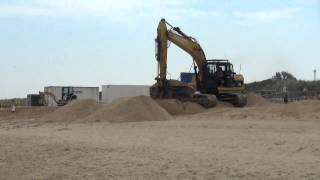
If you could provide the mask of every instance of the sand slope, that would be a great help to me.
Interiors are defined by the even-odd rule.
[[[265,99],[259,95],[256,94],[252,92],[248,92],[247,95],[247,103],[246,107],[256,107],[269,106],[273,104],[269,102]]]
[[[64,106],[58,108],[57,110],[42,117],[43,120],[48,121],[59,121],[68,122],[78,120],[84,118],[88,116],[92,113],[100,108],[99,104],[94,101],[95,100],[90,99],[86,99],[84,100],[75,100]]]
[[[205,111],[205,108],[204,108],[200,105],[196,103],[190,102],[182,102],[178,100],[174,99],[164,99],[160,100],[156,100],[158,104],[159,104],[167,111],[172,115],[190,114],[194,114],[199,113]]]
[[[283,179],[288,180],[320,180],[320,123],[316,121],[307,121],[295,120],[287,121],[270,119],[263,121],[259,119],[249,120],[234,119],[230,120],[187,120],[184,115],[182,120],[147,122],[116,123],[72,124],[63,125],[49,124],[37,127],[23,127],[7,130],[0,127],[0,179],[10,180],[23,179],[106,179],[115,180],[119,179],[160,180],[174,180],[178,179],[189,180],[225,179],[250,180],[264,179],[273,180]]]
[[[314,119],[312,120],[320,119],[320,101],[303,101],[286,104],[271,103],[267,102],[269,105],[263,105],[259,104],[257,105],[251,104],[251,106],[240,108],[229,107],[219,108],[214,108],[207,111],[198,115],[195,115],[194,118],[215,119],[232,119],[236,120],[243,119],[258,119],[256,120],[280,119],[285,120],[298,119],[302,120],[307,119]]]
[[[68,105],[61,107],[32,107],[18,108],[16,113],[10,113],[9,109],[4,109],[0,110],[0,119],[6,120],[33,119],[42,117],[41,120],[55,122],[80,122],[84,121],[93,122],[99,121],[118,122],[147,121],[155,121],[172,119],[172,115],[176,116],[183,115],[190,115],[195,119],[199,118],[212,119],[261,119],[320,119],[320,101],[314,100],[300,101],[287,104],[271,103],[260,96],[253,93],[248,93],[248,104],[246,107],[240,108],[233,107],[230,103],[219,101],[216,108],[206,109],[196,103],[188,102],[183,103],[177,100],[172,99],[154,100],[152,98],[144,96],[128,97],[118,99],[109,104],[99,104],[92,100],[78,100],[70,102]]]
[[[86,118],[87,120],[94,121],[99,121],[120,122],[143,121],[151,121],[168,120],[172,118],[170,114],[158,104],[151,98],[146,96],[137,96],[135,97],[121,98],[112,102],[112,103],[103,106],[98,110]]]

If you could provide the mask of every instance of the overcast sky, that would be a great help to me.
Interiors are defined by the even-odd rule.
[[[162,17],[175,26],[179,26],[185,33],[196,38],[202,46],[208,59],[217,58],[226,58],[231,60],[237,72],[242,64],[242,69],[246,82],[256,81],[271,77],[275,72],[285,70],[294,74],[297,78],[309,80],[313,79],[313,70],[317,69],[320,73],[320,0],[266,0],[262,1],[242,0],[164,0],[158,1],[144,0],[5,0],[0,0],[0,98],[25,97],[27,93],[36,93],[47,85],[101,86],[103,84],[152,84],[156,75],[155,47],[154,42],[158,22]],[[169,61],[168,68],[172,78],[178,78],[180,72],[188,72],[192,63],[192,58],[184,52],[171,43],[168,54]]]

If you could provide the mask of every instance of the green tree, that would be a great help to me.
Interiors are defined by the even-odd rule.
[[[281,74],[282,79],[284,80],[288,80],[288,79],[292,80],[296,80],[296,78],[294,77],[295,76],[290,73],[285,71],[282,71]]]

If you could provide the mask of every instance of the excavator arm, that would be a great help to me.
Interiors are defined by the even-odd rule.
[[[63,106],[67,104],[67,101],[59,100],[53,93],[49,92],[40,92],[39,90],[39,95],[43,98],[41,99],[46,99],[43,97],[47,96],[51,97],[55,103],[59,106]]]
[[[200,45],[196,40],[196,39],[186,35],[186,34],[181,31],[178,27],[174,27],[165,21],[165,19],[161,19],[160,23],[159,23],[157,31],[158,35],[156,40],[158,44],[157,53],[157,59],[159,63],[159,72],[158,78],[161,82],[166,80],[167,68],[167,50],[168,44],[167,46],[168,41],[172,42],[173,43],[186,52],[191,56],[198,67],[199,72],[197,78],[201,81],[203,77],[203,69],[204,63],[206,59],[205,54]],[[166,29],[168,24],[171,28],[170,30]]]

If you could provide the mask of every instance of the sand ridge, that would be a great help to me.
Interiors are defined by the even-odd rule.
[[[230,103],[218,101],[217,107],[206,109],[196,103],[188,102],[182,102],[178,100],[172,99],[155,100],[149,97],[145,96],[126,97],[117,99],[109,104],[101,104],[97,103],[93,100],[88,99],[71,101],[68,105],[60,107],[18,108],[16,113],[12,113],[7,109],[2,109],[0,112],[0,119],[30,119],[35,118],[40,119],[45,122],[62,122],[66,123],[73,122],[95,122],[99,121],[116,122],[152,121],[170,120],[174,118],[171,116],[190,115],[194,118],[217,119],[272,119],[301,119],[305,118],[314,119],[320,119],[320,101],[314,100],[307,100],[285,104],[273,103],[269,102],[260,96],[250,92],[248,94],[248,104],[246,107],[240,108],[233,107]]]
[[[248,92],[247,95],[247,105],[244,107],[259,107],[268,106],[272,106],[273,103],[268,102],[268,101],[261,96],[256,94],[252,92]]]
[[[92,121],[99,121],[120,122],[143,121],[151,121],[168,120],[172,118],[170,114],[153,100],[152,98],[145,96],[137,96],[135,97],[121,98],[112,102],[109,104],[103,105],[100,109],[96,111],[86,118],[87,120]]]
[[[97,111],[100,107],[98,103],[91,99],[85,99],[83,100],[75,100],[64,106],[60,107],[58,107],[55,111],[45,115],[42,118],[44,121],[67,122],[78,120],[88,116],[95,111]]]
[[[298,119],[303,120],[307,119],[318,120],[320,119],[320,101],[316,100],[308,100],[306,101],[302,101],[285,104],[275,103],[268,102],[264,103],[259,102],[257,105],[252,105],[241,108],[234,108],[230,107],[220,108],[213,108],[203,113],[194,116],[194,118],[211,119],[229,119],[233,120],[246,119],[269,120],[269,119],[278,120],[287,120]]]
[[[176,99],[158,99],[160,100],[156,100],[156,102],[172,115],[192,114],[194,114],[206,111],[205,110],[205,108],[200,105],[196,103],[190,102],[182,102]]]

